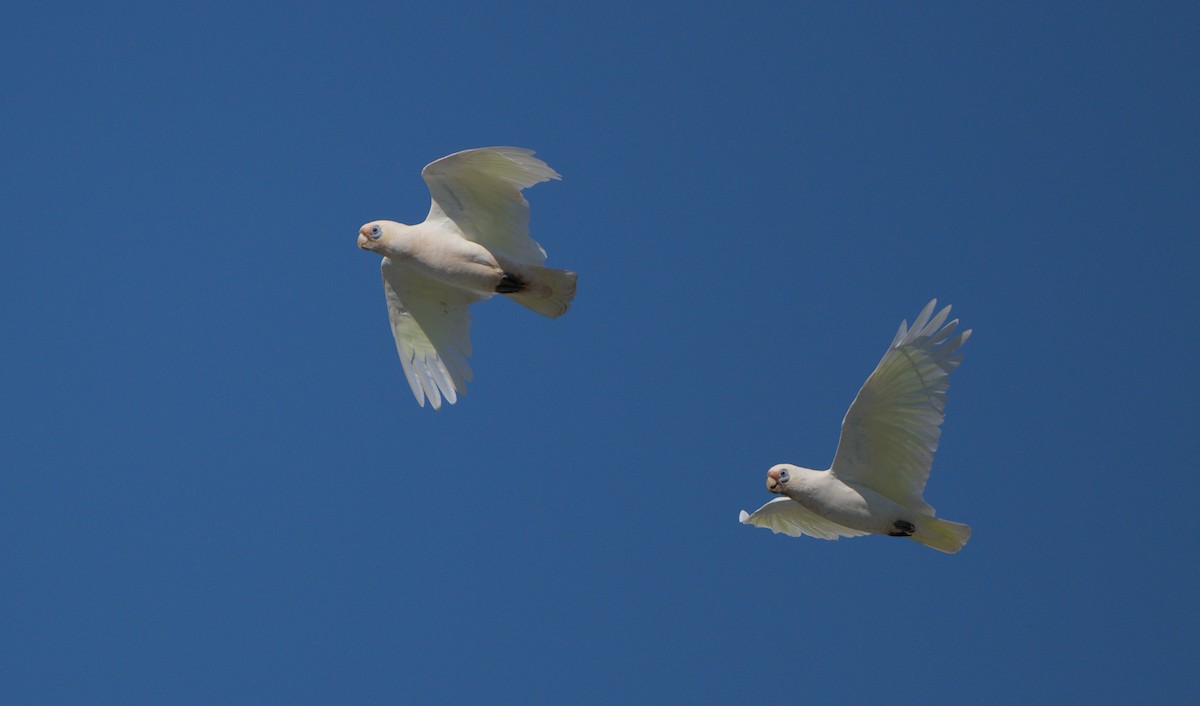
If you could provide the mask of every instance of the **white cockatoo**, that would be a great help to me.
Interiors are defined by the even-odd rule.
[[[427,398],[434,409],[440,409],[443,398],[453,405],[473,376],[467,360],[471,352],[468,305],[499,293],[544,316],[555,318],[566,312],[576,292],[576,273],[542,267],[547,253],[528,235],[529,205],[521,193],[523,189],[561,176],[528,150],[516,147],[490,147],[457,152],[426,165],[421,172],[433,199],[425,222],[410,226],[387,220],[372,221],[359,228],[358,247],[382,254],[382,275],[391,327],[406,378],[421,407]]]
[[[945,323],[951,308],[947,306],[935,315],[936,298],[922,310],[910,329],[904,321],[883,358],[862,387],[843,419],[840,441],[830,470],[814,470],[783,463],[769,469],[766,482],[769,492],[782,495],[750,514],[742,510],[739,521],[793,536],[808,535],[824,539],[875,534],[906,537],[943,552],[957,553],[972,534],[969,526],[936,518],[934,509],[923,500],[923,491],[940,438],[950,374],[963,360],[959,350],[971,334],[969,329],[952,338],[958,319]]]

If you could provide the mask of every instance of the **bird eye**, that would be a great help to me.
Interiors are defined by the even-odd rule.
[[[379,225],[373,225],[369,231],[371,239],[378,239],[381,235],[381,229]]]
[[[789,478],[789,473],[785,470],[781,470],[779,474],[779,480],[784,483],[788,482]]]

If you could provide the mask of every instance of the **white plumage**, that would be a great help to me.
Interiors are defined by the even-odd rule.
[[[934,509],[923,500],[923,492],[940,438],[950,374],[963,361],[960,349],[972,331],[953,336],[959,321],[947,322],[949,305],[934,315],[935,299],[922,310],[910,329],[903,323],[884,356],[860,390],[843,420],[841,436],[832,466],[824,472],[781,463],[768,471],[767,489],[781,495],[751,514],[742,510],[739,521],[793,536],[806,535],[826,539],[875,533],[904,536],[946,553],[958,552],[970,536],[969,526],[936,518]]]
[[[537,183],[561,177],[526,148],[494,147],[462,151],[434,161],[421,171],[433,199],[425,222],[410,227],[393,221],[373,221],[359,228],[358,247],[384,255],[381,265],[390,323],[404,372],[417,402],[439,409],[443,399],[454,404],[473,376],[467,360],[471,353],[469,305],[499,292],[537,313],[553,318],[566,312],[575,294],[576,273],[542,267],[547,253],[529,235],[529,206],[520,191]]]

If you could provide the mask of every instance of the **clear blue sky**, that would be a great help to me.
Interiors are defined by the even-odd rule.
[[[52,3],[12,4],[0,29],[0,262],[0,406],[0,702],[17,704],[432,703],[1184,703],[1200,699],[1197,527],[1197,307],[1200,80],[1195,3],[691,3],[392,3],[126,4],[107,10]],[[493,144],[531,147],[565,178],[530,190],[534,232],[555,265],[579,271],[578,299],[568,315],[552,322],[501,299],[474,308],[474,382],[461,404],[436,413],[412,400],[388,331],[377,257],[356,249],[357,228],[369,219],[421,220],[429,205],[419,168],[448,152]],[[881,536],[830,542],[781,537],[736,522],[767,499],[765,470],[782,461],[823,468],[832,458],[843,413],[900,323],[936,295],[976,330],[951,387],[948,418],[926,497],[946,517],[974,525],[974,538],[956,557]]]

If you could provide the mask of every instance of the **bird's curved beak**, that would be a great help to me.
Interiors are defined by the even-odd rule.
[[[781,485],[778,476],[778,471],[772,470],[767,473],[766,485],[769,492],[773,493],[777,493],[781,492]]]
[[[364,234],[360,232],[357,239],[357,245],[362,249],[368,249],[369,238]]]

